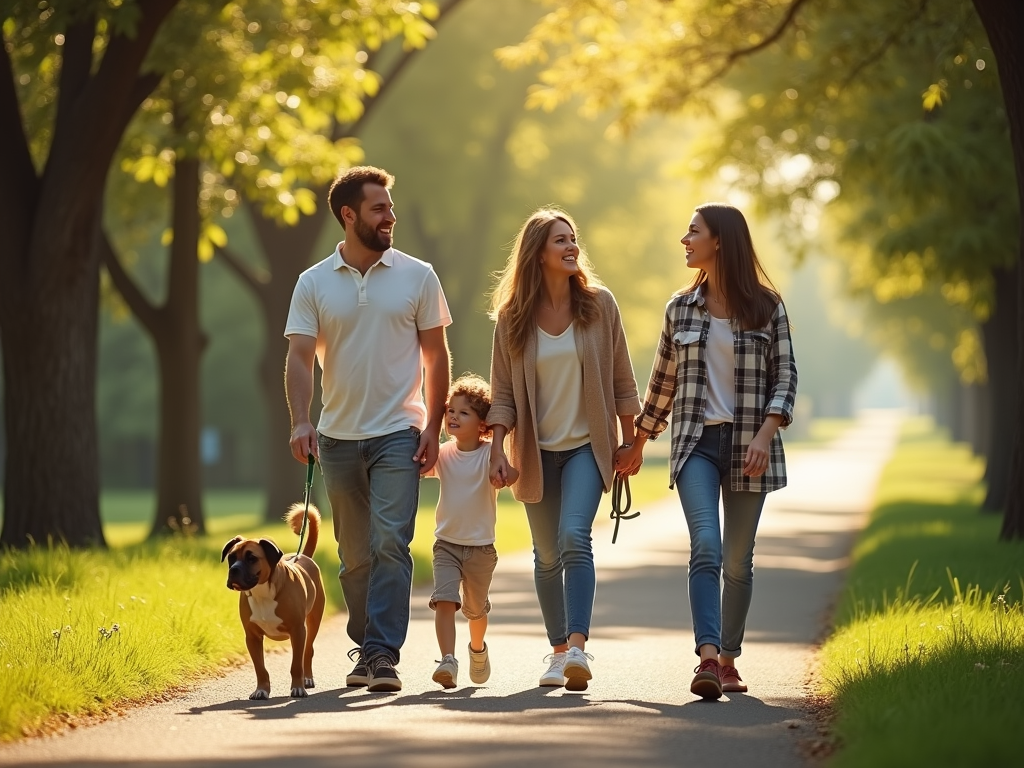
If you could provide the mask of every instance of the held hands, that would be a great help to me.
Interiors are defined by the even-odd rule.
[[[514,484],[519,479],[519,472],[509,464],[506,455],[501,449],[491,450],[490,461],[490,468],[489,475],[491,483],[497,490]]]
[[[421,476],[429,473],[437,461],[439,449],[439,433],[435,433],[429,427],[420,434],[419,445],[416,452],[413,457],[413,461],[419,464],[419,473]]]
[[[310,453],[319,461],[319,450],[316,430],[310,422],[305,422],[296,425],[292,431],[289,442],[292,455],[299,462],[306,466]]]
[[[638,473],[643,462],[643,443],[636,440],[633,444],[621,446],[614,454],[614,461],[613,465],[614,471],[622,477],[626,477],[634,475]]]

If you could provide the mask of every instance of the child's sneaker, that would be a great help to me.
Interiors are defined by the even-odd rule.
[[[545,673],[541,676],[539,685],[546,687],[560,687],[565,684],[564,667],[566,656],[566,652],[560,652],[547,655],[544,660],[550,662],[550,665]]]
[[[565,688],[570,691],[583,691],[587,689],[589,681],[593,678],[587,661],[594,658],[577,647],[570,647],[566,653],[563,668],[563,673],[566,679]]]
[[[489,679],[490,671],[489,657],[487,644],[484,643],[483,650],[478,652],[473,649],[471,642],[468,647],[469,651],[470,665],[470,678],[473,683],[480,684],[484,683]]]
[[[452,654],[445,654],[438,667],[433,674],[432,679],[446,689],[455,688],[457,684],[458,666],[458,662]]]

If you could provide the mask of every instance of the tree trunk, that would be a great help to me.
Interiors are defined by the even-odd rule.
[[[198,206],[200,164],[197,158],[181,158],[175,161],[172,216],[174,238],[171,248],[166,299],[153,334],[157,349],[160,373],[160,435],[158,453],[157,507],[151,536],[180,532],[204,534],[205,524],[202,503],[202,480],[200,450],[201,407],[200,368],[205,339],[199,325],[199,261],[197,251],[200,224]]]
[[[199,323],[199,260],[197,251],[200,221],[198,203],[200,162],[194,158],[179,157],[175,162],[172,209],[173,240],[168,263],[168,277],[164,304],[158,307],[146,297],[122,266],[105,234],[96,240],[112,282],[155,345],[158,359],[160,416],[157,467],[157,502],[151,536],[175,533],[205,534],[205,522],[202,504],[202,480],[200,450],[201,406],[200,366],[206,340]]]
[[[988,436],[986,475],[987,491],[982,507],[983,511],[1003,511],[1008,499],[1011,459],[1018,410],[1016,395],[1018,362],[1017,335],[1016,331],[1018,311],[1017,300],[1018,266],[1007,269],[993,269],[995,304],[993,314],[980,326],[988,375]]]
[[[49,150],[40,176],[32,160],[14,80],[15,74],[6,46],[0,47],[0,168],[0,228],[4,233],[4,245],[0,252],[0,349],[3,355],[5,429],[7,433],[4,484],[5,512],[0,544],[23,548],[34,541],[61,539],[73,546],[104,545],[99,509],[99,470],[95,408],[98,306],[98,261],[93,243],[98,223],[97,212],[106,172],[130,118],[161,79],[158,74],[139,74],[158,28],[178,0],[148,0],[140,5],[130,39],[121,30],[111,34],[98,66],[93,62],[97,20],[85,11],[66,27]]]
[[[98,270],[90,245],[96,215],[89,209],[34,236],[29,259],[33,265],[50,265],[44,269],[25,269],[21,280],[1,280],[0,299],[5,382],[4,405],[8,449],[5,462],[4,523],[0,544],[16,547],[56,540],[75,546],[105,546],[99,509],[98,446],[95,413],[98,308],[99,296]]]
[[[1024,223],[1024,48],[1020,43],[1024,38],[1024,15],[1017,0],[974,0],[974,4],[988,36],[997,63],[1010,130],[1021,212],[1020,221]],[[1004,518],[1000,536],[1004,539],[1024,539],[1024,430],[1018,422],[1015,429]],[[1024,360],[1024,269],[1017,268],[1018,316],[1016,326],[1017,339],[1016,414],[1024,414],[1024,379],[1021,375],[1021,365]],[[1024,239],[1019,244],[1018,267],[1024,259]]]
[[[264,351],[258,371],[267,415],[267,441],[265,458],[266,498],[265,517],[266,521],[277,521],[291,503],[301,499],[305,481],[305,468],[292,457],[289,445],[291,426],[284,391],[284,364],[289,342],[283,335],[294,287],[300,274],[321,255],[312,253],[329,215],[325,188],[316,192],[321,202],[314,214],[302,218],[295,227],[286,227],[262,216],[252,208],[254,226],[272,276],[256,293],[262,309],[266,335]]]

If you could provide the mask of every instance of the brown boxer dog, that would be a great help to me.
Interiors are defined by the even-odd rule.
[[[240,592],[239,611],[245,633],[246,645],[256,672],[257,688],[248,698],[254,700],[269,699],[271,689],[270,678],[264,662],[263,636],[279,641],[290,639],[292,648],[291,679],[291,697],[306,697],[308,688],[315,687],[312,671],[313,644],[321,623],[325,606],[325,593],[319,569],[312,557],[317,545],[321,519],[319,511],[310,504],[308,519],[308,537],[300,554],[284,558],[283,552],[269,539],[252,540],[237,536],[226,543],[222,551],[222,563],[226,558],[229,564],[227,587]],[[304,504],[295,503],[284,518],[296,534],[300,534],[304,513]]]

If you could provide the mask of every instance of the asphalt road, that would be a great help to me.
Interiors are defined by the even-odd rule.
[[[740,669],[751,690],[710,703],[697,700],[687,690],[696,661],[686,591],[687,535],[682,513],[674,496],[642,510],[641,517],[621,523],[618,543],[612,545],[609,523],[594,530],[599,583],[589,650],[594,678],[588,691],[576,693],[537,687],[547,648],[532,581],[529,553],[502,555],[495,577],[489,639],[493,672],[483,687],[469,683],[465,623],[459,625],[460,686],[445,692],[430,679],[438,657],[426,589],[413,594],[413,620],[399,669],[405,688],[397,695],[343,687],[349,665],[343,615],[326,622],[317,641],[315,669],[317,688],[304,700],[287,699],[287,655],[277,652],[268,659],[275,695],[270,701],[249,702],[255,676],[248,665],[169,701],[139,708],[105,723],[0,747],[0,764],[75,766],[375,766],[515,767],[536,763],[570,766],[802,766],[799,740],[813,735],[803,704],[815,649],[842,583],[847,553],[872,499],[878,475],[896,441],[899,415],[884,411],[864,413],[854,428],[839,440],[819,450],[791,452],[789,488],[769,495],[755,550],[755,592]],[[607,496],[599,517],[608,517]]]

